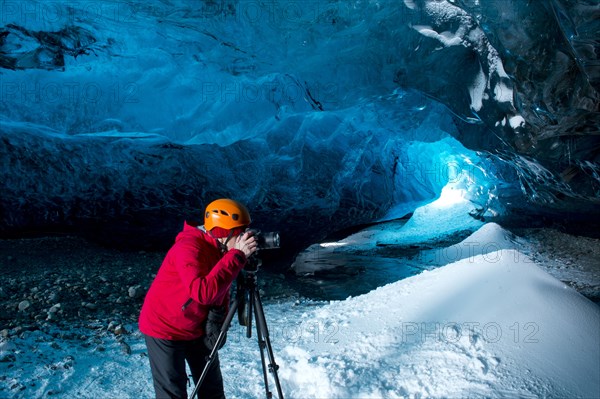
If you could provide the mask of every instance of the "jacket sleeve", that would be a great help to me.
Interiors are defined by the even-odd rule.
[[[189,248],[182,248],[178,251],[175,263],[177,271],[184,285],[189,291],[188,293],[190,298],[203,305],[221,305],[228,294],[230,286],[247,261],[243,252],[236,249],[229,250],[216,264],[211,270],[211,263],[202,255],[202,252],[188,247]]]

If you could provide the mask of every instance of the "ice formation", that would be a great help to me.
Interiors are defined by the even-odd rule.
[[[477,218],[548,209],[584,212],[595,209],[600,189],[598,158],[598,75],[597,61],[598,3],[589,0],[530,2],[455,0],[355,1],[183,1],[52,2],[7,0],[2,3],[0,38],[0,150],[2,154],[0,214],[2,235],[61,229],[87,230],[117,242],[137,237],[143,242],[160,242],[179,229],[182,218],[198,215],[202,205],[219,196],[232,196],[247,203],[263,228],[282,230],[288,241],[300,248],[342,228],[400,216],[437,197],[448,183],[456,185],[481,208]]]

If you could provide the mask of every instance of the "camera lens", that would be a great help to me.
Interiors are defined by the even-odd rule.
[[[266,232],[268,233],[263,233],[259,235],[259,248],[264,249],[272,249],[280,247],[280,237],[278,232]]]

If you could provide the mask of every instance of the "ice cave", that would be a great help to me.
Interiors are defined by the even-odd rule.
[[[135,323],[145,292],[185,220],[202,219],[204,205],[217,198],[234,198],[249,207],[255,229],[281,234],[281,248],[264,252],[262,286],[285,398],[600,397],[600,146],[600,2],[590,0],[0,0],[0,398],[69,397],[140,398],[154,395],[143,341]],[[265,396],[255,342],[233,332],[221,355],[226,395],[237,399]]]

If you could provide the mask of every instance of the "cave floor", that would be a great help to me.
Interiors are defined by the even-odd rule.
[[[143,295],[150,284],[164,256],[165,252],[125,251],[106,248],[76,237],[62,236],[21,239],[0,240],[0,329],[6,334],[15,329],[34,329],[46,323],[58,324],[75,322],[90,325],[100,325],[126,323],[135,323],[143,300]],[[600,239],[570,235],[553,229],[543,228],[511,229],[519,238],[520,251],[527,255],[550,274],[576,290],[596,303],[600,303]],[[266,299],[277,297],[304,296],[288,285],[285,275],[265,273],[263,283],[271,286]],[[50,309],[58,303],[60,307],[49,317]]]

